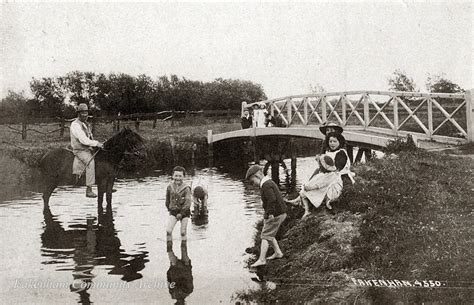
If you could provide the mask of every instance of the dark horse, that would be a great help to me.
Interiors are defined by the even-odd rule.
[[[109,206],[112,201],[112,191],[114,182],[119,164],[125,156],[130,155],[143,159],[146,158],[146,152],[144,142],[141,136],[128,128],[124,128],[104,143],[104,147],[98,151],[95,157],[96,179],[96,183],[98,187],[98,204],[102,205],[104,192],[106,195],[106,201]],[[63,148],[57,148],[46,153],[40,160],[40,169],[43,175],[44,188],[42,189],[44,204],[48,205],[51,194],[57,186],[71,183],[74,155],[70,150]]]

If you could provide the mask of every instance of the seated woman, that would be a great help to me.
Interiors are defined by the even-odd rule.
[[[329,132],[326,136],[323,145],[326,149],[321,153],[331,156],[335,162],[335,165],[341,176],[344,186],[346,186],[354,183],[353,176],[355,174],[350,171],[351,163],[347,153],[345,149],[346,143],[344,136],[338,132]],[[316,169],[310,179],[310,180],[319,172],[319,168]],[[316,159],[320,158],[318,156]]]
[[[328,133],[325,140],[328,147],[328,149],[325,154],[330,156],[334,159],[336,168],[341,176],[343,182],[343,186],[345,187],[354,183],[353,177],[355,174],[350,170],[351,166],[351,162],[345,149],[346,143],[345,139],[340,133],[336,132]]]
[[[313,204],[317,209],[326,199],[326,206],[331,210],[330,202],[338,198],[342,190],[342,180],[340,175],[331,156],[327,155],[323,155],[319,158],[320,172],[306,183],[303,186],[299,196],[296,199],[286,202],[295,205],[303,205],[305,210],[303,217],[304,218],[310,214],[309,207],[309,203]]]

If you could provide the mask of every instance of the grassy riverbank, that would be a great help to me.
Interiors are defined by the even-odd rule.
[[[472,287],[474,270],[473,211],[474,181],[472,177],[474,162],[471,158],[455,157],[444,154],[415,151],[401,153],[396,157],[377,159],[354,168],[357,174],[356,184],[336,206],[336,214],[332,215],[323,209],[316,211],[306,221],[298,220],[302,213],[298,207],[289,211],[289,219],[281,229],[281,245],[286,257],[268,265],[265,271],[267,280],[277,283],[277,289],[272,290],[263,284],[263,289],[239,292],[237,296],[244,301],[272,302],[278,300],[283,302],[352,303],[394,304],[398,302],[407,303],[433,303],[466,304],[472,302],[474,295]],[[356,286],[351,278],[366,280],[404,280],[413,283],[417,280],[423,285],[424,280],[440,281],[441,288],[396,288]],[[257,236],[255,241],[258,246],[259,240]]]

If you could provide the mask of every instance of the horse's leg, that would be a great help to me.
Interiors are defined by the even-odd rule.
[[[57,186],[57,183],[54,181],[47,181],[45,184],[42,192],[43,194],[44,208],[49,207],[49,200],[51,196],[52,193]]]
[[[114,181],[115,180],[113,176],[107,179],[106,196],[107,206],[111,205],[112,201],[112,193]]]
[[[98,190],[98,198],[97,196],[98,202],[98,209],[103,209],[103,206],[102,206],[104,194],[106,191],[106,183],[105,179],[99,179],[97,184]]]

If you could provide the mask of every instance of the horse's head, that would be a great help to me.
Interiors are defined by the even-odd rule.
[[[147,155],[144,140],[141,136],[129,128],[125,127],[111,138],[104,144],[106,150],[120,151],[121,153],[142,159],[146,159]]]

